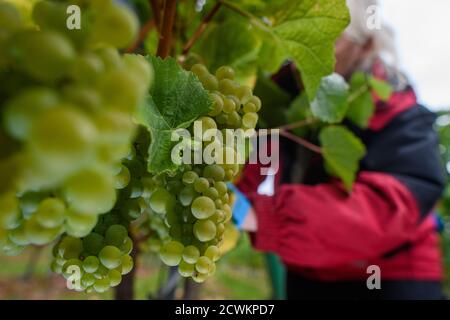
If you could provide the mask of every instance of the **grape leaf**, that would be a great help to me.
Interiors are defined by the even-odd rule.
[[[149,172],[155,172],[160,173],[168,171],[173,171],[177,169],[177,165],[172,162],[171,157],[172,148],[178,143],[171,141],[171,135],[174,130],[181,128],[188,128],[194,120],[200,116],[208,113],[212,106],[208,93],[202,86],[199,80],[193,73],[183,70],[173,58],[168,58],[164,60],[160,58],[149,56],[148,60],[153,66],[156,80],[151,89],[145,105],[141,107],[137,116],[138,122],[149,129],[151,136],[151,143],[149,148],[148,165]]]
[[[314,115],[321,120],[328,123],[334,123],[341,122],[347,111],[348,105],[347,101],[348,97],[348,91],[349,87],[342,76],[334,73],[332,75],[322,78],[321,83],[315,98],[311,103],[311,109]]]
[[[262,43],[261,39],[256,33],[254,27],[245,20],[233,17],[225,20],[217,24],[211,24],[207,31],[197,45],[192,50],[199,54],[204,60],[205,65],[213,72],[219,67],[224,65],[228,65],[234,68],[238,73],[245,70],[252,64],[256,65],[258,58],[258,53]]]
[[[392,88],[390,84],[385,81],[376,78],[372,76],[371,75],[368,79],[370,86],[381,100],[386,101],[389,99],[392,93]]]
[[[329,173],[343,180],[345,188],[350,191],[356,176],[359,166],[359,161],[362,159],[366,152],[365,146],[363,144],[355,135],[343,126],[330,126],[321,130],[319,137],[321,143],[323,156],[325,161],[325,167]]]
[[[364,73],[358,72],[354,73],[350,81],[350,97],[348,101],[349,105],[346,117],[353,123],[358,126],[362,128],[367,128],[370,119],[375,111],[375,107],[372,95],[368,87],[367,77]]]
[[[320,85],[322,77],[329,75],[333,72],[335,63],[334,46],[336,40],[349,23],[350,19],[345,0],[309,0],[297,1],[285,0],[277,2],[277,10],[267,13],[273,20],[273,26],[272,30],[286,51],[288,56],[294,60],[301,73],[306,92],[311,102],[313,100]]]

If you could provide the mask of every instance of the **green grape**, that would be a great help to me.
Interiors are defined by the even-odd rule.
[[[204,196],[200,196],[195,199],[192,203],[191,208],[192,214],[198,219],[204,219],[208,218],[214,214],[216,209],[214,202],[214,201],[209,198]]]
[[[88,273],[84,273],[81,279],[81,284],[85,287],[89,287],[93,285],[96,281],[95,277],[92,274]]]
[[[209,72],[205,66],[201,64],[196,64],[191,67],[191,72],[192,72],[200,78],[201,77],[209,74]]]
[[[227,204],[228,202],[227,200],[227,203],[223,205],[222,210],[224,211],[225,215],[225,222],[227,222],[231,219],[232,215],[232,212],[231,207]]]
[[[118,267],[121,263],[122,254],[120,250],[116,247],[112,246],[106,246],[100,251],[99,256],[99,258],[102,264],[109,269],[113,269]]]
[[[35,214],[37,222],[42,226],[46,228],[54,228],[59,226],[63,224],[65,216],[65,209],[66,211],[65,205],[63,201],[57,198],[47,198],[40,203]]]
[[[128,114],[135,112],[139,103],[141,95],[140,85],[138,79],[131,74],[130,74],[125,70],[110,70],[101,77],[99,84],[99,90],[105,100],[105,102],[118,111],[124,112]]]
[[[133,248],[133,242],[131,238],[130,237],[126,237],[124,242],[121,247],[120,245],[120,250],[125,254],[130,254]]]
[[[221,114],[216,117],[216,119],[217,123],[222,125],[226,124],[226,123],[228,120],[228,115],[224,113]]]
[[[116,270],[112,269],[114,270],[110,270],[108,274],[108,278],[110,282],[110,286],[112,287],[116,287],[117,286],[121,283],[122,279],[122,276],[120,272]]]
[[[62,268],[62,271],[63,275],[66,279],[70,277],[71,276],[73,277],[77,272],[77,270],[81,271],[82,266],[82,262],[78,259],[71,259],[67,261]],[[77,280],[74,278],[72,278],[72,280]]]
[[[213,187],[209,187],[204,193],[203,191],[203,195],[213,200],[216,200],[219,196],[218,191]]]
[[[218,192],[220,196],[222,196],[227,193],[228,188],[227,187],[226,183],[222,181],[216,181],[214,184],[214,186]]]
[[[184,277],[189,277],[193,275],[195,271],[195,266],[194,264],[190,264],[184,261],[181,261],[178,267],[179,274]]]
[[[207,130],[213,129],[217,129],[217,126],[215,120],[210,117],[200,117],[200,118],[195,121],[197,121],[201,122],[201,125],[203,136]],[[200,136],[199,138],[201,138]]]
[[[5,106],[3,122],[6,130],[11,136],[22,141],[29,136],[30,129],[35,119],[42,113],[56,106],[59,100],[57,95],[53,90],[45,88],[31,88],[33,89],[28,89],[20,93],[7,102]]]
[[[235,75],[235,74],[234,70],[230,67],[226,66],[222,66],[216,70],[216,76],[218,80],[226,79],[233,80]]]
[[[15,37],[15,40],[10,51],[13,58],[21,68],[38,81],[51,82],[61,79],[67,71],[75,57],[75,51],[72,45],[66,38],[55,32],[45,31],[25,31]]]
[[[29,146],[33,155],[48,167],[61,172],[69,172],[78,167],[90,156],[93,148],[92,140],[95,139],[96,132],[95,128],[89,118],[72,108],[64,107],[60,107],[49,110],[34,121],[30,133],[33,138],[29,142]]]
[[[143,56],[134,54],[125,54],[123,58],[124,63],[128,70],[133,73],[139,78],[139,82],[141,85],[143,90],[146,90],[146,88],[150,87],[153,82],[154,76],[154,72],[152,67]]]
[[[50,264],[50,268],[54,273],[61,274],[62,272],[62,266],[57,263],[56,261],[52,261],[51,266]]]
[[[1,249],[5,255],[10,256],[16,256],[22,253],[25,247],[23,246],[17,245],[7,239],[6,239],[4,243],[0,244],[2,245]]]
[[[104,71],[105,67],[103,62],[100,57],[92,53],[88,52],[83,54],[76,58],[72,65],[70,73],[72,78],[77,81],[83,83],[91,83]]]
[[[205,74],[201,76],[199,76],[199,80],[200,80],[204,88],[210,91],[212,91],[217,90],[219,85],[218,81],[216,77],[210,74]]]
[[[195,269],[200,273],[203,273],[208,274],[211,269],[211,267],[213,263],[209,258],[205,256],[201,256],[198,260],[195,265]]]
[[[40,245],[48,244],[54,240],[61,234],[63,230],[62,225],[54,228],[46,228],[42,226],[38,223],[37,219],[33,218],[26,221],[25,224],[25,231],[28,240],[31,244]]]
[[[249,112],[244,115],[242,119],[242,123],[245,128],[249,128],[251,129],[255,128],[258,121],[258,116],[257,114],[253,112]]]
[[[237,96],[244,105],[252,98],[252,90],[250,87],[246,86],[241,86],[236,90],[236,94]]]
[[[99,142],[107,146],[111,145],[116,148],[125,144],[127,144],[127,149],[122,152],[117,160],[120,160],[126,156],[126,152],[128,152],[128,145],[131,140],[135,127],[133,123],[131,118],[125,113],[118,111],[111,110],[111,111],[102,114],[94,117],[94,121],[97,127],[98,131],[98,138]],[[119,148],[120,152],[121,150],[126,148]]]
[[[210,276],[214,275],[216,271],[216,264],[214,263],[212,263],[210,269],[209,273],[207,274]]]
[[[238,87],[238,85],[233,81],[229,79],[223,79],[219,81],[219,89],[222,94],[226,95],[230,95],[234,94],[234,93]],[[230,99],[231,100],[234,102],[234,100]],[[224,105],[224,109],[225,111],[225,107]]]
[[[183,206],[189,206],[192,202],[196,194],[196,193],[193,187],[192,186],[188,186],[184,188],[183,188],[178,197],[178,199]]]
[[[91,255],[97,255],[104,246],[104,237],[98,233],[92,232],[84,238],[83,238],[82,242],[85,252],[86,252]]]
[[[251,102],[249,102],[244,105],[243,110],[245,113],[249,113],[252,112],[252,113],[256,112],[257,108],[255,104]]]
[[[101,59],[107,70],[114,69],[118,69],[123,68],[124,65],[121,57],[118,51],[118,50],[113,47],[107,46],[102,46],[95,51],[95,54]]]
[[[129,255],[124,255],[121,260],[121,274],[124,275],[128,274],[132,269],[134,265],[134,263],[132,257]]]
[[[24,194],[19,198],[19,206],[23,216],[26,219],[30,218],[32,214],[36,211],[41,201],[46,198],[48,194],[41,192],[28,192]],[[0,202],[1,204],[1,199]]]
[[[215,224],[210,220],[200,220],[195,223],[193,228],[194,234],[197,239],[202,242],[206,242],[212,240],[216,235],[217,229]]]
[[[195,274],[195,272],[193,276],[192,275],[192,280],[197,283],[202,283],[206,280],[208,275],[207,274],[199,273]]]
[[[125,188],[129,184],[131,177],[129,169],[125,166],[122,165],[121,168],[120,172],[116,175],[115,180],[115,188],[117,189],[121,189]]]
[[[184,248],[182,257],[185,262],[189,264],[195,264],[200,256],[200,254],[199,250],[195,246],[189,245]]]
[[[225,227],[224,223],[218,223],[216,227],[217,227],[217,237],[222,237],[225,231]]]
[[[46,30],[52,29],[57,30],[62,30],[66,25],[66,10],[67,6],[62,3],[60,3],[53,1],[38,1],[33,8],[32,16],[33,20],[41,29]]]
[[[204,254],[204,256],[208,257],[211,261],[215,262],[219,260],[220,255],[220,251],[218,247],[216,246],[209,246],[206,250]]]
[[[24,224],[19,225],[17,228],[12,230],[8,233],[8,237],[11,242],[19,246],[25,246],[30,244],[30,243],[27,236],[26,230]]]
[[[16,228],[18,223],[20,219],[19,204],[17,199],[14,193],[10,192],[0,196],[0,229],[2,227],[8,229],[12,229]]]
[[[60,242],[58,245],[58,249],[59,255],[63,257],[66,260],[74,259],[79,257],[83,250],[83,243],[81,239],[70,236],[65,236]]]
[[[119,248],[124,244],[125,240],[128,236],[128,232],[126,228],[124,226],[120,225],[111,225],[107,230],[105,234],[105,242],[107,245],[111,245]]]
[[[210,96],[211,99],[213,103],[213,108],[209,113],[208,115],[212,117],[216,117],[217,116],[222,112],[223,106],[223,99],[219,95],[215,93],[211,93]]]
[[[95,256],[88,256],[82,263],[83,270],[88,273],[95,273],[98,269],[100,265],[100,263],[99,259]]]
[[[256,96],[252,96],[249,100],[249,102],[253,103],[256,107],[256,111],[254,112],[258,112],[261,108],[262,104],[260,99]]]
[[[70,209],[66,211],[66,218],[65,225],[67,234],[77,237],[84,237],[88,235],[96,225],[98,221],[98,215],[90,215],[82,214],[78,213]]]
[[[203,176],[208,179],[212,179],[216,181],[223,181],[224,177],[225,177],[225,173],[224,169],[220,166],[216,164],[212,164],[214,165],[210,165],[206,166],[203,172]]]
[[[171,241],[167,243],[166,243],[161,247],[160,256],[161,259],[166,265],[171,266],[177,266],[180,262],[181,261],[184,248],[183,244],[177,241]]]
[[[188,171],[183,174],[182,179],[183,183],[187,185],[192,184],[193,184],[198,177],[197,173],[193,171]]]
[[[100,279],[96,279],[94,284],[93,287],[96,292],[101,293],[106,292],[110,287],[110,282],[108,278],[104,278]]]
[[[236,104],[234,100],[227,97],[223,99],[223,112],[229,114],[236,110],[237,105]],[[227,120],[228,122],[228,119]]]
[[[194,187],[195,191],[199,192],[199,193],[203,192],[209,188],[209,183],[207,179],[203,177],[200,177],[196,179],[194,183]]]
[[[127,201],[126,201],[124,205],[121,210],[121,216],[127,220],[127,221],[131,221],[136,219],[140,217],[140,216],[143,211],[138,199],[131,199]]]
[[[150,198],[150,205],[151,209],[157,213],[161,214],[165,214],[168,210],[174,203],[174,197],[167,190],[162,188],[157,188],[152,194]]]
[[[233,127],[240,127],[241,125],[241,118],[238,112],[236,111],[232,111],[229,115],[228,119],[227,124]]]
[[[69,104],[75,105],[81,108],[87,112],[102,112],[102,103],[101,98],[97,91],[94,89],[84,86],[72,84],[66,86],[62,89],[64,97]]]
[[[212,220],[217,223],[223,222],[225,219],[225,215],[224,211],[219,209],[220,210],[216,210],[214,216],[213,214]]]
[[[98,42],[113,46],[117,48],[125,48],[133,42],[138,32],[139,27],[139,23],[136,16],[132,12],[122,5],[114,4],[104,8],[101,13],[94,22],[93,29],[93,42]],[[114,33],[110,31],[114,29]]]
[[[174,181],[169,181],[166,186],[167,189],[170,193],[175,194],[179,194],[182,190],[184,188],[184,184],[180,181],[176,180]]]
[[[85,170],[80,172],[67,181],[64,192],[67,200],[71,207],[81,212],[94,215],[110,211],[114,206],[116,199],[116,195],[113,182],[111,177],[99,171],[89,170]]]

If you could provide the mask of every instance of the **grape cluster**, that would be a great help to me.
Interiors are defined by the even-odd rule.
[[[162,261],[169,266],[178,266],[179,273],[185,277],[190,277],[197,282],[203,282],[207,277],[215,272],[215,263],[220,257],[220,247],[222,243],[226,223],[230,221],[232,216],[229,191],[226,183],[233,180],[240,170],[238,163],[234,162],[192,165],[184,165],[177,173],[169,173],[148,178],[146,183],[150,192],[149,203],[151,210],[150,226],[158,235],[149,240],[149,248],[158,252]],[[197,64],[192,67],[191,71],[196,74],[203,86],[209,91],[213,106],[209,114],[199,118],[203,129],[254,129],[258,119],[257,113],[261,106],[260,100],[252,94],[252,90],[248,87],[238,85],[234,80],[234,70],[228,66],[220,67],[213,76],[204,65]],[[231,159],[238,160],[235,156],[238,151],[228,146],[223,146],[223,152],[231,155]],[[205,145],[217,142],[200,142]]]
[[[118,51],[133,42],[138,33],[138,20],[128,8],[115,2],[107,0],[78,1],[40,1],[35,4],[32,15],[36,27],[29,27],[21,22],[20,16],[12,5],[0,1],[0,130],[0,174],[2,181],[0,188],[0,249],[9,254],[17,254],[28,244],[42,245],[52,242],[66,232],[68,239],[86,237],[103,218],[101,215],[109,212],[114,208],[122,193],[128,193],[134,151],[130,147],[135,135],[136,129],[132,116],[147,92],[153,78],[152,66],[140,55],[121,55]],[[68,29],[66,8],[72,4],[77,4],[81,9],[81,29]]]
[[[120,224],[112,224],[102,233],[92,232],[82,239],[66,235],[55,246],[53,252],[54,259],[51,266],[52,271],[62,275],[69,280],[76,291],[97,292],[104,292],[110,288],[119,285],[122,279],[122,275],[129,273],[132,269],[134,264],[133,259],[130,255],[133,248],[133,244],[132,239],[128,236],[128,232],[126,227]],[[110,218],[110,223],[114,220]]]

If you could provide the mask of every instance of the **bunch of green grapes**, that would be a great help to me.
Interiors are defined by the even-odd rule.
[[[97,292],[104,292],[110,288],[119,285],[122,279],[122,275],[129,273],[132,269],[134,264],[133,259],[130,255],[133,248],[133,244],[132,240],[128,235],[127,228],[121,224],[112,224],[102,233],[93,232],[82,238],[77,238],[72,236],[64,235],[54,248],[53,253],[54,258],[51,267],[54,272],[62,275],[72,282],[73,287],[76,291]],[[115,218],[111,218],[111,223]]]
[[[146,179],[145,185],[148,187],[150,195],[149,200],[151,219],[150,228],[155,231],[156,236],[149,240],[150,249],[159,252],[160,257],[164,263],[170,266],[178,266],[179,273],[185,277],[190,277],[197,282],[203,282],[207,277],[215,272],[215,262],[220,258],[220,247],[222,243],[226,223],[230,221],[232,214],[230,203],[230,195],[226,184],[235,178],[239,171],[239,166],[236,155],[238,151],[235,147],[221,145],[224,154],[230,154],[233,161],[225,163],[218,161],[212,164],[185,165],[178,172],[159,175]],[[210,74],[204,65],[194,65],[190,71],[196,74],[204,87],[209,90],[213,106],[209,114],[198,119],[203,129],[254,129],[258,120],[257,113],[262,105],[260,99],[253,95],[249,87],[241,86],[234,81],[234,70],[229,67],[222,67],[217,70],[215,75]],[[201,142],[204,146],[216,142]]]
[[[133,160],[122,166],[122,159],[134,159],[132,143],[137,129],[132,117],[147,92],[153,78],[153,69],[141,55],[121,55],[118,51],[134,41],[138,31],[137,19],[131,11],[124,6],[110,0],[38,1],[33,9],[34,29],[23,26],[16,8],[0,0],[0,129],[0,176],[2,180],[0,187],[0,249],[9,254],[17,254],[28,244],[42,245],[54,241],[63,233],[78,238],[87,236],[98,223],[100,215],[111,211],[115,206],[120,189],[133,190],[127,185]],[[68,29],[66,7],[74,3],[81,7],[81,29]]]
[[[73,288],[78,291],[95,292],[103,292],[120,284],[122,276],[128,273],[132,270],[134,262],[130,254],[133,249],[133,242],[129,235],[130,224],[137,220],[146,209],[147,204],[143,197],[144,189],[140,181],[145,172],[143,165],[144,159],[138,156],[133,146],[130,156],[123,160],[118,173],[115,177],[115,187],[120,190],[117,201],[113,210],[100,216],[95,226],[90,228],[88,234],[74,236],[69,233],[61,238],[54,248],[54,258],[51,267],[54,272],[61,274],[67,279],[78,285]],[[74,273],[74,269],[80,271]]]

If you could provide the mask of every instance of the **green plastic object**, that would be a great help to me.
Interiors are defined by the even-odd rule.
[[[285,268],[283,264],[277,255],[270,253],[265,254],[268,272],[270,277],[273,293],[273,300],[286,300],[286,272]]]

